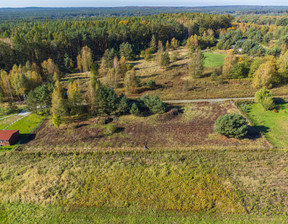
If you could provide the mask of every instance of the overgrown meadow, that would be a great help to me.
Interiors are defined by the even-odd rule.
[[[130,216],[132,223],[138,222],[142,216],[144,220],[161,222],[166,215],[168,222],[172,217],[182,222],[191,220],[197,220],[197,214],[211,214],[212,218],[207,217],[208,223],[216,219],[225,221],[227,217],[237,220],[247,220],[246,214],[256,222],[259,216],[274,216],[263,220],[272,220],[285,217],[287,209],[287,153],[283,151],[252,151],[222,150],[171,151],[115,152],[35,152],[1,152],[0,163],[1,172],[0,177],[1,218],[3,222],[16,223],[23,219],[30,223],[39,221],[39,217],[49,223],[63,218],[67,223],[73,223],[73,219],[78,216],[80,211],[90,217],[86,220],[82,217],[77,223],[89,223],[99,219],[99,223],[106,220],[127,220]],[[64,217],[59,215],[60,211],[68,214]],[[31,213],[35,210],[35,215]],[[223,218],[213,218],[218,216]]]

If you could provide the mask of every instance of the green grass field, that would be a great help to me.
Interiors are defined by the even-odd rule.
[[[12,123],[16,121],[20,118],[22,117],[18,116],[17,115],[17,114],[10,116],[6,118],[0,120],[0,130],[1,130],[7,127]]]
[[[287,222],[287,218],[284,214],[283,216],[265,217],[254,215],[246,216],[248,215],[238,214],[232,215],[202,214],[174,212],[159,212],[151,210],[152,211],[136,212],[134,208],[126,209],[112,209],[90,208],[77,208],[73,209],[65,208],[59,206],[27,204],[0,204],[0,222],[3,223],[15,224],[22,223],[28,224],[41,223],[73,223],[90,224],[95,223],[99,224],[114,223],[143,223],[152,224],[159,223],[176,224],[174,223],[183,224],[210,224],[221,223],[230,224],[242,224],[243,222],[251,224],[262,223],[264,219],[268,223],[269,221],[275,223],[283,223]]]
[[[20,136],[21,134],[19,142],[15,145],[7,146],[0,147],[0,151],[4,151],[13,149],[18,144],[22,143],[35,128],[43,121],[44,117],[36,114],[31,114],[21,119],[21,116],[17,116],[17,115],[10,117],[6,119],[0,120],[0,129],[2,129],[8,127],[7,130],[19,130]],[[11,123],[16,122],[13,124]]]
[[[224,58],[227,56],[223,54],[211,53],[204,53],[205,59],[204,63],[204,67],[208,68],[212,67],[216,67],[223,66],[224,64]]]
[[[36,114],[31,114],[27,116],[8,127],[8,130],[19,130],[20,134],[29,134],[43,119],[43,117]]]
[[[255,124],[260,127],[266,137],[274,146],[281,147],[283,148],[288,147],[288,103],[277,106],[279,107],[278,114],[273,111],[265,111],[263,107],[259,104],[252,104],[248,106],[248,115]]]
[[[287,169],[288,155],[285,151],[261,150],[252,151],[220,150],[198,150],[177,152],[173,151],[159,152],[86,152],[46,152],[40,151],[22,152],[18,151],[10,152],[0,152],[0,196],[1,200],[0,211],[0,223],[108,223],[164,223],[216,223],[240,223],[244,221],[252,223],[273,221],[277,223],[284,223],[288,220],[286,214],[288,206],[287,199],[288,193],[286,189],[288,176]]]

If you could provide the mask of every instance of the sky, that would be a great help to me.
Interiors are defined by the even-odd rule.
[[[273,5],[277,6],[281,5],[284,6],[288,6],[288,0],[0,0],[0,7],[53,7],[106,7],[129,6],[206,6],[229,5]]]

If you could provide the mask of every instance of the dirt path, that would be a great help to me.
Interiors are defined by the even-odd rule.
[[[230,101],[245,100],[254,100],[254,97],[244,97],[242,98],[225,98],[209,99],[202,99],[186,100],[167,100],[163,102],[168,103],[187,103],[204,102],[208,102],[212,103],[219,102],[229,101],[230,99]]]

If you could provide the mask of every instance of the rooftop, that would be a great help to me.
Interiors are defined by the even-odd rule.
[[[13,134],[19,132],[19,130],[1,130],[0,133],[0,140],[9,140]]]

